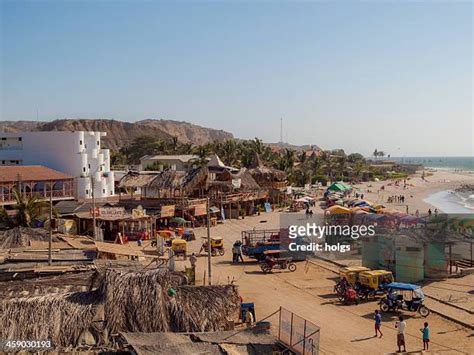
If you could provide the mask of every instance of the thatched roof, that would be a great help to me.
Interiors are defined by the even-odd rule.
[[[0,339],[34,339],[43,340],[50,339],[55,347],[64,347],[70,345],[76,345],[79,337],[84,330],[91,328],[100,296],[95,292],[81,292],[77,293],[65,293],[19,298],[8,298],[0,301]]]
[[[277,181],[285,181],[288,175],[283,171],[270,167],[266,167],[260,157],[258,153],[255,153],[252,162],[250,166],[249,172],[253,177],[259,184]]]
[[[157,172],[151,173],[134,172],[130,171],[124,176],[122,178],[119,183],[119,188],[141,188],[147,185],[156,178]]]
[[[119,187],[124,188],[144,188],[148,187],[158,189],[179,189],[182,185],[186,173],[182,171],[177,171],[168,169],[161,172],[129,172],[120,180]]]
[[[30,246],[32,241],[49,241],[49,231],[42,228],[19,227],[15,227],[4,231],[0,231],[0,249],[5,249],[26,247]],[[53,235],[53,242],[58,242],[61,240]]]
[[[250,173],[248,169],[244,168],[241,168],[236,174],[232,174],[233,179],[241,179],[241,184],[242,188],[241,189],[246,191],[257,190],[261,189],[260,185],[257,183]]]
[[[51,339],[55,347],[77,346],[81,335],[88,330],[97,340],[106,334],[115,334],[119,332],[159,332],[163,331],[194,332],[225,330],[228,319],[235,315],[239,308],[239,298],[236,285],[194,287],[184,285],[185,279],[183,275],[178,273],[171,273],[166,269],[158,269],[141,272],[122,271],[109,268],[97,281],[101,286],[93,292],[59,293],[30,297],[0,298],[0,339]],[[178,291],[174,301],[166,294],[170,285]],[[105,320],[102,325],[96,321]]]
[[[178,189],[182,186],[186,173],[182,171],[169,170],[165,170],[157,176],[149,183],[147,187],[150,187],[158,189]]]

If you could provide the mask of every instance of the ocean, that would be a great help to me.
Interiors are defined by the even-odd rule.
[[[392,160],[405,163],[410,163],[421,164],[427,168],[445,169],[456,170],[470,171],[474,172],[474,157],[469,157],[401,157],[389,158]]]
[[[471,188],[461,189],[455,191],[451,190],[440,191],[431,195],[424,200],[426,202],[436,207],[441,211],[447,213],[474,213],[474,157],[397,157],[391,159],[399,162],[421,164],[427,168],[432,168],[438,170],[451,170],[472,173],[472,183]]]

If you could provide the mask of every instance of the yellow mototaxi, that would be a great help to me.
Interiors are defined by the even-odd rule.
[[[364,271],[359,274],[359,280],[360,284],[371,289],[375,291],[383,291],[383,284],[388,284],[394,282],[394,278],[392,272],[387,270],[372,270],[368,271]]]
[[[216,256],[218,254],[222,256],[225,254],[223,239],[222,237],[212,237],[210,238],[211,244],[211,254],[212,256]],[[207,237],[202,237],[203,241],[201,247],[200,254],[202,251],[206,252],[207,250]]]
[[[356,282],[359,281],[359,275],[360,273],[370,271],[370,268],[365,267],[361,266],[351,266],[347,267],[341,268],[339,274],[342,280],[344,278],[353,286],[355,286]]]
[[[171,248],[176,256],[183,256],[184,259],[186,259],[187,246],[187,242],[185,240],[181,239],[173,239],[171,243]]]

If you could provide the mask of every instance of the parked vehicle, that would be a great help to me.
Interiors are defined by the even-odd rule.
[[[273,230],[260,230],[242,231],[242,251],[244,255],[250,258],[254,258],[261,261],[264,257],[264,252],[271,250],[280,250],[280,229],[275,229]]]
[[[420,313],[421,316],[426,317],[430,314],[430,310],[423,304],[424,298],[425,298],[420,286],[406,283],[393,282],[386,286],[389,294],[379,302],[381,311],[386,312],[404,310]]]
[[[353,303],[358,304],[360,299],[359,295],[356,290],[352,287],[348,287],[344,292],[343,294],[339,295],[339,301],[343,303],[344,304],[349,304]]]
[[[345,267],[341,269],[340,268],[339,274],[341,278],[342,279],[346,279],[347,282],[353,286],[359,281],[359,275],[361,272],[370,271],[370,269],[366,267],[360,266],[354,266],[352,267]]]
[[[187,242],[185,240],[181,239],[173,239],[171,243],[171,248],[177,257],[178,256],[183,256],[184,259],[186,259],[187,246]]]
[[[212,237],[211,239],[210,237],[211,243],[211,254],[212,256],[216,256],[218,254],[222,256],[225,254],[225,251],[223,243],[223,238],[221,237]],[[204,252],[202,251],[207,252],[208,248],[207,239],[206,237],[203,237],[204,241],[202,243],[201,248],[199,253]]]
[[[364,286],[378,294],[386,292],[385,288],[390,283],[394,282],[394,278],[391,271],[383,270],[372,270],[368,271],[364,271],[359,274],[359,281],[360,285]]]
[[[268,273],[275,269],[286,270],[287,268],[290,272],[294,272],[296,269],[296,264],[291,261],[294,260],[290,257],[280,257],[280,254],[286,252],[281,250],[272,250],[264,252],[265,258],[259,262],[261,268],[264,273]]]

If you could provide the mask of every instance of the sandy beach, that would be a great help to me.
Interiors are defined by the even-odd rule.
[[[403,180],[398,186],[392,181],[385,181],[371,182],[355,185],[359,192],[364,194],[364,199],[377,203],[382,204],[390,208],[396,209],[402,212],[406,212],[408,205],[408,213],[414,215],[417,209],[422,216],[431,208],[432,212],[436,207],[441,212],[448,212],[437,206],[425,200],[434,194],[441,191],[452,190],[465,184],[474,184],[474,174],[470,174],[466,172],[457,172],[445,170],[430,170],[425,172],[426,176],[423,181],[421,172],[410,176],[407,180],[407,188],[403,189]],[[405,195],[405,203],[388,203],[387,198],[393,196]],[[385,190],[380,190],[383,185]]]

